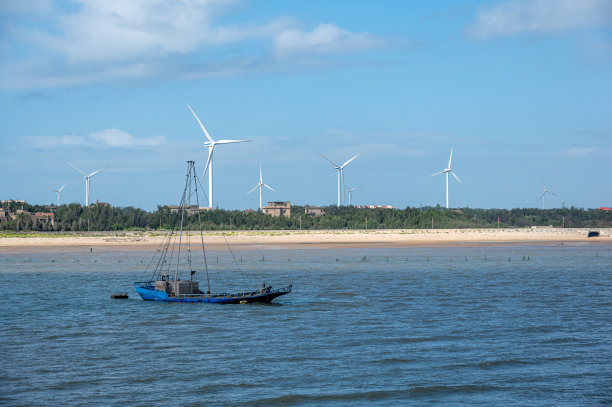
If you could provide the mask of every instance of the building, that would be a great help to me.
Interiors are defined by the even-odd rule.
[[[209,211],[210,211],[210,207],[198,207],[198,205],[192,205],[187,207],[186,208],[186,212],[188,215],[192,215],[198,212]],[[182,206],[178,205],[167,205],[167,206],[171,213],[179,213],[181,210]]]
[[[32,219],[36,219],[41,222],[44,223],[51,223],[51,225],[54,225],[54,213],[50,212],[47,213],[43,212],[36,212],[35,214],[31,215]]]
[[[17,203],[25,204],[27,202],[24,200],[16,200],[11,199],[7,200],[4,200],[0,201],[0,203],[4,204]]]
[[[54,213],[50,212],[41,212],[31,213],[27,211],[20,209],[13,213],[9,210],[4,208],[0,208],[0,223],[10,221],[16,218],[18,214],[23,214],[30,218],[32,221],[37,220],[42,223],[49,223],[54,226]]]
[[[275,217],[282,216],[290,217],[291,205],[289,201],[285,202],[268,202],[268,205],[262,208],[262,212],[265,214],[270,215]]]
[[[362,205],[360,206],[355,206],[355,208],[378,209],[398,209],[394,206],[390,205]]]
[[[10,211],[4,208],[0,208],[0,222],[3,222],[10,221],[12,218]]]
[[[323,207],[310,206],[306,206],[305,208],[305,212],[307,215],[316,216],[323,216],[325,215],[325,211]]]

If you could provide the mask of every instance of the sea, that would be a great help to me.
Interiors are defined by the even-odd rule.
[[[419,406],[423,405],[596,406],[612,404],[612,245],[579,244],[479,247],[389,248],[285,248],[264,246],[243,250],[207,252],[211,291],[233,291],[251,284],[293,285],[293,292],[269,304],[232,305],[146,302],[140,299],[132,283],[149,279],[152,251],[48,251],[36,253],[0,253],[1,321],[0,405],[100,406]],[[110,299],[110,294],[128,291],[128,300]],[[202,287],[207,278],[200,268],[196,274]]]

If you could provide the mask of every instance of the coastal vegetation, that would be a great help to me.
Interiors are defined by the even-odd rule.
[[[291,206],[291,216],[274,217],[257,211],[223,210],[203,211],[189,215],[185,223],[187,230],[197,230],[198,215],[205,230],[320,230],[365,229],[426,229],[499,228],[540,226],[565,227],[612,227],[612,210],[574,208],[540,209],[531,208],[501,209],[474,209],[470,208],[450,209],[434,207],[396,209],[384,208],[358,208],[350,206],[339,207],[333,206],[324,207],[324,216],[316,216],[305,214],[305,206]],[[3,204],[6,213],[12,213],[0,225],[0,230],[11,231],[59,231],[63,232],[141,230],[167,230],[180,223],[180,213],[172,212],[168,206],[160,206],[154,211],[150,212],[134,207],[112,207],[108,205],[94,205],[84,207],[77,203],[52,208],[24,203]],[[31,214],[53,211],[53,220],[42,220]]]

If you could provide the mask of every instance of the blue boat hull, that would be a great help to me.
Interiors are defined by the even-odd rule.
[[[193,303],[197,302],[227,304],[254,303],[269,303],[278,297],[290,293],[292,289],[291,285],[279,289],[271,290],[271,289],[259,291],[246,292],[234,294],[206,294],[201,291],[197,294],[170,295],[164,291],[156,290],[153,282],[134,282],[135,289],[144,300],[153,301],[176,302],[188,302]]]

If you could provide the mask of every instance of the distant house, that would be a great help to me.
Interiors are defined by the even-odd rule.
[[[188,215],[192,215],[199,212],[210,211],[210,207],[200,207],[197,205],[192,205],[188,207],[186,207],[186,212]],[[178,205],[169,205],[167,206],[171,213],[179,213],[181,210],[182,206]]]
[[[0,222],[6,222],[11,220],[12,219],[10,211],[6,210],[8,209],[0,208]]]
[[[383,209],[398,209],[394,206],[390,205],[363,205],[359,206],[355,206],[355,208],[359,208],[376,209],[382,208]]]
[[[262,213],[276,217],[283,216],[290,217],[291,205],[289,201],[285,202],[268,202],[268,205],[262,208]]]
[[[96,201],[95,205],[97,206],[104,207],[112,207],[109,203],[103,202],[101,202],[97,200]]]
[[[38,220],[43,223],[51,223],[52,226],[54,223],[54,213],[50,212],[36,212],[35,214],[31,215],[32,218]]]
[[[611,211],[612,209],[612,208],[608,207],[601,207],[597,209],[600,209],[598,210]]]
[[[325,215],[325,211],[324,208],[320,207],[312,206],[306,206],[305,208],[305,212],[307,215],[316,216],[323,216]]]

